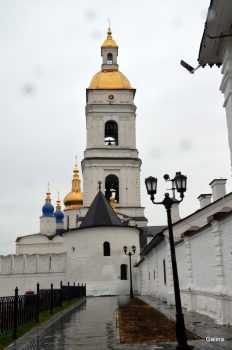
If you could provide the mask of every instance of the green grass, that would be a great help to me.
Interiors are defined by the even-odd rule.
[[[63,310],[67,308],[78,301],[80,299],[76,298],[73,299],[69,301],[63,302],[63,306],[54,308],[53,313],[54,314],[50,314],[50,311],[44,311],[39,314],[39,323],[34,322],[29,324],[26,324],[20,327],[18,327],[17,332],[17,338],[19,338],[26,333],[32,329],[41,325],[46,321],[53,317],[54,315]],[[14,340],[12,336],[12,331],[0,336],[0,350],[4,349],[14,341]]]

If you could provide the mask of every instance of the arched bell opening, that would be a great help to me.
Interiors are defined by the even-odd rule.
[[[113,64],[113,57],[112,53],[108,53],[107,56],[107,64]]]
[[[108,175],[105,179],[105,196],[108,202],[113,193],[115,200],[116,201],[114,202],[119,203],[119,180],[117,176],[112,174],[110,175]]]
[[[111,120],[105,123],[105,133],[104,144],[107,145],[118,145],[118,125],[115,121]]]

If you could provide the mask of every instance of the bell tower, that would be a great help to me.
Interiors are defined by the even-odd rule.
[[[141,205],[140,196],[140,175],[141,161],[138,157],[138,151],[136,148],[136,107],[134,103],[134,99],[136,90],[132,88],[129,81],[118,69],[117,59],[118,53],[118,47],[112,36],[111,28],[108,28],[107,37],[101,47],[102,62],[101,69],[92,79],[89,87],[86,91],[86,114],[87,144],[82,162],[83,184],[84,198],[83,209],[90,206],[97,192],[97,183],[100,179],[102,183],[102,190],[108,200],[114,196],[115,206],[115,211],[123,216],[125,220],[131,218],[135,220],[138,226],[144,226],[148,223],[144,215],[144,209]]]

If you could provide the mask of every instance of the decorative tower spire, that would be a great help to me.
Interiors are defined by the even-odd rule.
[[[118,52],[118,46],[116,42],[112,36],[112,31],[109,22],[109,27],[107,30],[107,35],[101,47],[101,52],[102,60],[101,71],[97,72],[92,79],[90,83],[89,89],[121,89],[129,89],[135,91],[131,86],[129,80],[119,71],[118,66],[117,60]]]
[[[72,187],[72,191],[76,192],[80,192],[80,185],[79,170],[77,166],[77,156],[76,158],[76,162],[73,172]]]
[[[50,185],[48,181],[48,189],[46,193],[45,203],[51,203],[51,198]]]
[[[61,209],[61,203],[59,195],[59,191],[58,194],[58,198],[56,203],[57,203],[56,207],[56,211],[55,211],[54,215],[56,218],[56,223],[63,223],[64,218],[64,214]]]
[[[112,31],[110,26],[110,22],[109,25],[107,32],[107,37],[104,42],[103,41],[102,47],[113,47],[117,48],[118,47],[115,41],[112,37]]]
[[[45,203],[42,208],[43,216],[53,216],[54,214],[54,208],[52,204],[51,203],[51,198],[50,185],[48,182],[48,189],[46,193]]]
[[[58,196],[57,201],[56,210],[61,210],[61,204],[59,190],[58,192]]]
[[[81,191],[81,186],[80,188],[81,181],[79,175],[79,170],[77,166],[77,157],[75,157],[76,159],[75,165],[73,171],[73,175],[71,191],[64,199],[65,210],[74,209],[78,209],[82,207],[83,203],[83,194]]]

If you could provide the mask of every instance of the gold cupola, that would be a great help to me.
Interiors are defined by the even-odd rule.
[[[108,28],[107,37],[104,41],[101,47],[101,54],[103,61],[101,68],[101,71],[97,72],[93,77],[90,83],[89,89],[133,89],[130,84],[129,80],[118,70],[117,58],[118,54],[118,47],[115,41],[112,36],[111,28]]]
[[[111,28],[108,28],[107,34],[107,38],[104,41],[102,45],[102,49],[104,47],[118,47],[115,41],[112,37],[112,33]]]
[[[81,208],[83,205],[83,192],[81,192],[80,184],[81,182],[79,176],[79,170],[77,166],[77,164],[75,164],[73,171],[72,187],[71,192],[67,194],[63,201],[65,206],[64,212],[65,211],[70,210],[77,209]]]

